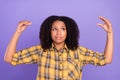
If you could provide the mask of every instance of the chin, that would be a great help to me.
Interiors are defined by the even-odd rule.
[[[63,41],[57,41],[53,43],[60,44],[64,43],[64,41]]]

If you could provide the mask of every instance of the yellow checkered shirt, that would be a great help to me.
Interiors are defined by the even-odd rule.
[[[65,46],[64,48],[59,51],[53,46],[49,49],[47,50],[43,50],[40,45],[36,45],[38,46],[33,46],[29,48],[25,49],[22,50],[14,54],[12,60],[11,64],[13,65],[24,64],[30,64],[37,63],[38,65],[38,72],[36,80],[81,80],[82,74],[82,70],[83,66],[87,64],[91,64],[100,66],[105,65],[105,58],[103,54],[101,53],[96,52],[88,49],[84,47],[80,46],[75,50],[70,50]]]

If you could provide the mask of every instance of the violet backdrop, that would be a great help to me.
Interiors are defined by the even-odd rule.
[[[114,49],[113,62],[110,64],[106,65],[102,67],[90,65],[85,66],[83,69],[83,75],[82,80],[120,80],[120,53],[119,55],[120,40],[119,33],[120,35],[119,29],[120,31],[120,8],[119,10],[120,4],[120,0],[0,0],[0,51],[0,80],[35,80],[37,73],[37,64],[21,65],[16,66],[12,66],[4,61],[4,57],[5,51],[6,48],[8,43],[16,29],[17,25],[20,20],[28,20],[32,21],[32,25],[27,28],[23,33],[20,38],[18,43],[17,50],[20,50],[40,43],[38,38],[39,34],[39,29],[41,24],[44,19],[51,15],[61,15],[68,16],[74,19],[77,23],[79,27],[80,31],[80,35],[79,44],[88,48],[96,51],[103,52],[104,50],[106,38],[106,34],[104,30],[97,26],[98,22],[102,23],[98,18],[98,16],[103,16],[109,19],[111,22],[113,26],[114,36]]]

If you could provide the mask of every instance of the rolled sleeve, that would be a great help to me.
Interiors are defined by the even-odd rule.
[[[81,58],[83,62],[84,65],[88,64],[92,64],[98,66],[102,66],[106,64],[105,59],[105,57],[103,53],[96,52],[86,48],[82,47],[80,47]]]
[[[40,52],[40,48],[42,47],[39,46],[32,46],[32,47],[24,49],[15,53],[12,58],[11,64],[15,66],[15,65],[22,64],[32,64],[37,62],[38,61],[38,57]]]

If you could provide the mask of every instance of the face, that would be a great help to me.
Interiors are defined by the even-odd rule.
[[[52,24],[51,33],[51,37],[52,39],[54,44],[64,44],[65,43],[66,35],[67,37],[67,32],[65,24],[63,21],[56,21]]]

